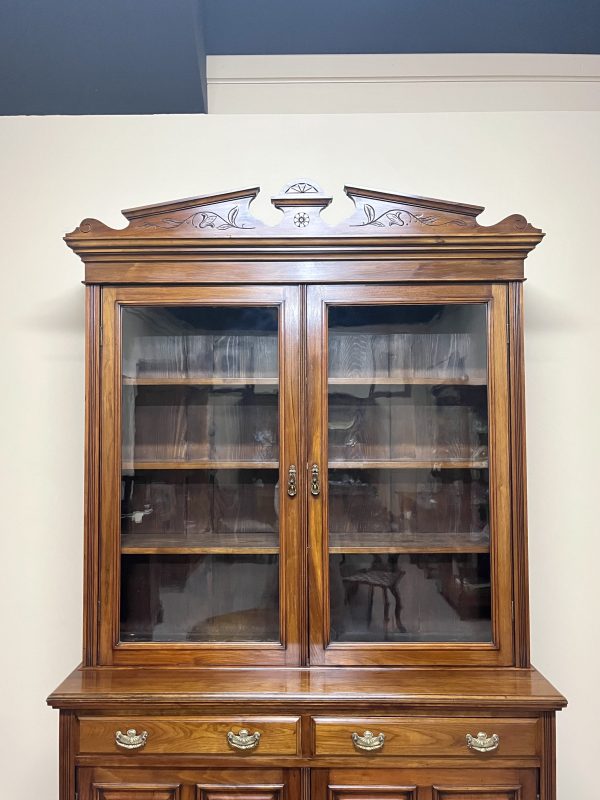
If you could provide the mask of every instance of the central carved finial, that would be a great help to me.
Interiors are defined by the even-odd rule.
[[[284,218],[281,225],[289,226],[290,232],[294,230],[305,230],[309,228],[311,233],[314,228],[324,225],[319,218],[321,212],[332,202],[332,197],[326,195],[318,184],[305,180],[297,180],[283,187],[280,193],[273,197],[271,201],[275,207],[282,211]]]

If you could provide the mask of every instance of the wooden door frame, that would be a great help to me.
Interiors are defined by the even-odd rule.
[[[100,450],[100,480],[98,552],[99,576],[98,664],[131,665],[149,665],[292,666],[300,663],[302,626],[305,591],[302,581],[302,563],[303,555],[300,499],[304,488],[301,470],[297,497],[291,498],[286,494],[286,477],[289,464],[300,464],[300,340],[300,289],[295,286],[263,286],[193,287],[162,286],[158,287],[107,287],[102,289],[102,318],[103,344],[101,353]],[[121,473],[121,384],[120,307],[130,305],[186,305],[275,306],[279,308],[279,335],[280,525],[280,550],[279,567],[281,643],[260,642],[224,643],[119,643],[120,582],[120,512],[119,505]]]
[[[507,289],[505,284],[380,285],[318,285],[307,287],[307,407],[310,424],[308,431],[308,464],[319,464],[322,476],[320,496],[309,498],[309,592],[310,614],[310,665],[339,666],[362,665],[510,666],[514,664],[513,620],[511,483],[510,462],[510,411],[507,321]],[[488,410],[490,518],[491,522],[492,621],[493,643],[421,643],[397,644],[375,643],[329,643],[329,604],[327,530],[328,483],[327,454],[327,306],[332,305],[384,305],[398,304],[488,303]]]

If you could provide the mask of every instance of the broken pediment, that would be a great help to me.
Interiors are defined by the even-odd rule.
[[[333,200],[315,183],[304,179],[286,185],[271,201],[282,213],[282,218],[275,226],[268,225],[252,215],[249,207],[259,192],[259,187],[145,206],[122,211],[129,223],[124,229],[113,229],[94,219],[86,219],[66,239],[70,245],[85,237],[120,239],[194,239],[205,238],[216,239],[281,237],[363,237],[367,236],[388,237],[445,235],[542,234],[520,215],[512,215],[492,226],[480,226],[476,218],[485,209],[480,206],[408,195],[402,195],[346,186],[344,190],[355,206],[355,212],[346,220],[330,227],[322,218],[321,213]]]

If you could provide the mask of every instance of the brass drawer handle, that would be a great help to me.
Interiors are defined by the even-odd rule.
[[[293,463],[289,468],[288,472],[288,476],[287,493],[289,497],[295,497],[297,494],[297,471],[296,467]]]
[[[491,735],[489,738],[485,732],[479,732],[475,738],[470,734],[465,735],[468,748],[483,753],[492,751],[498,748],[500,741],[500,737],[496,734]]]
[[[352,733],[351,737],[355,746],[360,749],[366,751],[373,751],[381,749],[384,745],[385,739],[385,735],[381,731],[376,737],[372,732],[367,730],[362,736],[355,732]]]
[[[314,496],[318,496],[320,492],[319,467],[317,464],[313,464],[311,471],[311,494]]]
[[[128,729],[124,735],[119,729],[115,734],[115,742],[117,746],[130,750],[139,749],[145,746],[148,738],[148,733],[146,730],[139,734],[138,735],[136,729]]]
[[[239,750],[251,750],[257,747],[260,741],[261,733],[257,731],[250,735],[247,729],[241,729],[237,735],[232,731],[227,732],[227,742],[233,747]]]

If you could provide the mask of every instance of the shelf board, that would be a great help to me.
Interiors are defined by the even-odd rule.
[[[401,386],[406,385],[441,385],[474,386],[487,386],[487,375],[474,375],[467,378],[447,377],[396,377],[392,376],[370,377],[356,376],[358,377],[329,377],[328,382],[329,386],[340,385],[397,385]]]
[[[338,460],[330,461],[328,464],[329,469],[488,469],[488,460],[451,459],[441,460],[415,460],[358,460],[354,461]]]
[[[210,386],[241,386],[254,385],[277,386],[279,382],[277,377],[218,377],[208,376],[186,377],[182,376],[168,377],[162,377],[141,376],[137,377],[123,377],[123,385],[132,386]]]
[[[167,460],[157,461],[149,460],[123,461],[121,470],[199,470],[222,469],[279,469],[279,461],[223,460],[179,460]]]
[[[329,532],[329,553],[355,554],[362,553],[450,554],[461,553],[490,553],[489,541],[474,540],[471,533],[415,533],[393,532],[375,532],[371,533],[353,532],[342,533],[338,532]]]
[[[223,533],[219,534],[211,533],[190,535],[169,533],[165,534],[123,534],[121,538],[121,553],[129,555],[138,554],[154,554],[158,555],[177,554],[189,555],[198,554],[277,554],[279,550],[279,534],[275,532],[250,532],[248,533]]]

